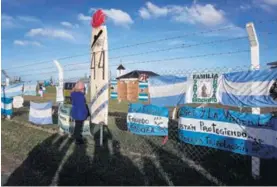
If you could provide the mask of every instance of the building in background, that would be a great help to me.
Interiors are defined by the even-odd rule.
[[[119,102],[123,101],[134,102],[141,101],[146,102],[149,100],[148,95],[148,78],[152,76],[157,76],[159,75],[151,71],[147,71],[135,70],[130,72],[116,78],[117,80],[117,84],[116,88],[117,94],[117,98]],[[114,89],[111,96],[113,98],[115,98],[115,93]],[[115,87],[115,83],[113,81],[113,87]]]
[[[117,77],[119,77],[125,74],[125,70],[126,70],[124,66],[121,64],[120,64],[117,69]]]

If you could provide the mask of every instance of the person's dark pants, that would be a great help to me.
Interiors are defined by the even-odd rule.
[[[75,120],[75,126],[74,133],[74,137],[77,141],[82,140],[82,134],[84,121],[82,120]]]

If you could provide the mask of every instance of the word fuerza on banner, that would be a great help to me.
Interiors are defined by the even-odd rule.
[[[127,118],[127,122],[129,131],[135,134],[144,135],[168,136],[168,121],[169,113],[167,108],[152,105],[134,104],[130,104],[128,113]]]

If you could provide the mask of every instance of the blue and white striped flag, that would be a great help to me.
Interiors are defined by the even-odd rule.
[[[154,105],[161,106],[175,106],[186,103],[185,102],[185,96],[187,88],[187,78],[185,77],[169,76],[155,76],[149,78],[149,85],[150,103]]]
[[[111,89],[110,98],[113,99],[117,99],[118,98],[117,85],[117,80],[111,80],[110,85],[111,85]]]
[[[8,86],[2,87],[1,97],[9,98],[22,95],[22,93],[23,83],[19,83],[17,84],[10,85]]]
[[[268,107],[277,106],[277,101],[274,101],[270,94],[270,89],[272,85],[273,85],[277,78],[277,69],[273,69],[271,70],[259,70],[253,71],[237,72],[224,74],[221,82],[219,86],[219,96],[220,102],[224,105],[246,107]]]
[[[29,121],[35,124],[45,125],[46,124],[53,124],[52,119],[52,102],[50,101],[48,102],[42,103],[38,103],[30,102],[30,108],[29,117]]]
[[[7,98],[1,97],[1,114],[6,115],[12,115],[12,104],[13,98]]]

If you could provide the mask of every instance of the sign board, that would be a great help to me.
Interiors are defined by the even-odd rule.
[[[178,127],[180,140],[186,143],[214,148],[231,152],[263,158],[277,158],[277,119],[273,118],[271,114],[266,114],[260,115],[244,113],[229,110],[208,108],[195,108],[186,106],[181,108],[179,112],[179,123]]]
[[[75,126],[75,122],[72,120],[70,115],[72,106],[70,105],[61,104],[58,111],[58,124],[60,128],[60,132],[71,134],[73,134]],[[90,124],[89,120],[85,120],[84,122],[83,131],[82,135],[90,135]]]
[[[95,124],[103,124],[108,125],[108,112],[109,90],[109,74],[108,53],[107,30],[106,26],[101,26],[99,27],[93,28],[92,34],[91,57],[91,109],[90,107],[91,115],[91,122]]]
[[[192,78],[192,82],[189,87],[186,97],[186,102],[189,103],[218,103],[217,94],[218,83],[219,78],[219,74],[215,73],[206,73],[202,74],[193,74]]]
[[[128,130],[134,134],[143,135],[167,136],[168,134],[168,130],[169,114],[168,109],[164,107],[160,107],[152,105],[146,105],[140,104],[136,103],[138,104],[130,104],[129,107],[127,118]]]
[[[13,99],[13,108],[19,108],[23,107],[24,100],[22,96],[15,96]]]

